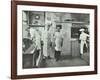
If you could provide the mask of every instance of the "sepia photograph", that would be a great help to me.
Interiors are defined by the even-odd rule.
[[[90,16],[89,14],[79,13],[58,12],[54,12],[30,11],[22,11],[22,34],[23,32],[22,38],[23,60],[23,68],[42,68],[53,67],[57,67],[80,66],[84,66],[89,65],[90,61],[89,62],[90,52],[89,53],[90,46],[90,42],[89,35],[90,29],[89,31],[90,25]]]

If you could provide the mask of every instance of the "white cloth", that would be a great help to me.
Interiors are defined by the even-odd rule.
[[[45,30],[44,31],[42,35],[43,39],[43,54],[45,57],[49,56],[49,52],[48,51],[49,47],[50,39],[49,31]]]
[[[35,40],[36,44],[37,49],[41,49],[41,37],[39,33],[39,32],[36,31],[35,36],[36,42]]]
[[[30,28],[31,39],[33,39],[33,41],[35,44],[37,49],[41,49],[41,36],[39,32],[39,31],[34,30],[36,29]]]
[[[56,47],[55,45],[55,50],[60,51],[61,51],[62,46],[61,45],[63,37],[62,36],[60,32],[55,32],[55,43]]]
[[[83,32],[80,34],[80,41],[81,39],[80,48],[80,53],[83,54],[84,49],[83,51],[84,47],[85,44],[87,48],[87,44],[86,41],[88,36],[89,38],[89,35]]]
[[[40,51],[41,51],[41,36],[39,31],[35,30],[36,29],[30,28],[31,39],[33,39],[33,41],[35,43],[35,47],[36,49],[40,49]],[[41,57],[41,52],[39,53],[39,55],[36,61],[36,66],[38,66],[39,65],[39,62]],[[35,49],[33,48],[32,52]],[[34,63],[33,63],[33,66],[34,66]],[[33,55],[33,57],[35,56]],[[33,62],[35,62],[33,61]],[[34,60],[34,59],[33,60]]]

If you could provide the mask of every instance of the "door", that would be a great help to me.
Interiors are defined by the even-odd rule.
[[[66,55],[70,56],[71,54],[71,28],[72,24],[70,23],[62,23],[62,29],[63,37],[64,37],[62,51],[62,55]]]

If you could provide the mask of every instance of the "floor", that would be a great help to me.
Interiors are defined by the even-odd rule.
[[[48,67],[68,67],[71,66],[69,67],[74,66],[85,66],[89,65],[89,53],[85,53],[80,57],[81,56],[74,57],[76,56],[61,55],[61,57],[59,61],[56,61],[54,57],[54,56],[53,52],[50,56],[51,56],[51,59],[44,59],[46,60],[42,59],[41,60],[41,61],[39,65],[40,69],[42,66],[43,68]],[[24,58],[23,63],[23,68],[32,68],[35,66],[32,65],[33,61],[32,54],[29,55],[28,53],[27,55],[23,55],[23,60]]]
[[[84,66],[89,65],[89,63],[83,59],[79,57],[72,57],[74,58],[70,57],[64,57],[62,58],[58,61],[57,62],[54,58],[50,59],[42,60],[40,67],[64,67],[67,66],[65,67],[72,66]]]
[[[81,58],[79,54],[79,56],[73,56],[69,55],[71,56],[65,55],[61,55],[61,57],[59,61],[56,61],[54,57],[54,56],[53,52],[54,53],[51,49],[52,52],[50,53],[51,55],[50,54],[51,58],[51,59],[42,60],[41,65],[40,63],[40,67],[61,67],[74,66],[85,66],[89,65],[89,53],[85,52],[82,56],[81,54]]]

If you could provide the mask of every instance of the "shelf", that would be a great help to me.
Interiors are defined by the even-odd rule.
[[[29,24],[30,27],[45,27],[45,25],[37,25]]]

